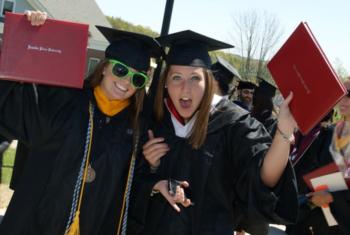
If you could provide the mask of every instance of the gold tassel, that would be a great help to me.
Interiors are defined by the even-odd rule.
[[[72,223],[65,233],[65,235],[80,235],[80,229],[79,225],[80,223],[79,219],[80,211],[77,211]]]

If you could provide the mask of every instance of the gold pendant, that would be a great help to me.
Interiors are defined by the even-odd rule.
[[[86,181],[84,182],[89,183],[90,183],[94,181],[96,177],[96,173],[94,169],[92,168],[90,164],[89,165],[87,170]]]

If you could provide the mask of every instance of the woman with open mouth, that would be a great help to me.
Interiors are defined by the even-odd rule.
[[[170,47],[166,59],[167,66],[159,81],[154,103],[154,122],[149,131],[147,140],[143,146],[142,159],[133,188],[138,191],[129,221],[134,231],[129,230],[130,234],[155,235],[200,235],[232,235],[235,227],[236,218],[241,215],[235,213],[237,208],[245,213],[248,218],[277,223],[288,223],[296,220],[297,197],[293,174],[287,161],[296,123],[289,110],[288,105],[292,98],[291,93],[285,101],[278,116],[277,131],[272,141],[268,133],[261,123],[250,117],[249,113],[239,108],[227,99],[213,99],[213,76],[210,70],[211,62],[208,51],[232,47],[230,45],[188,30],[157,38],[163,47]]]

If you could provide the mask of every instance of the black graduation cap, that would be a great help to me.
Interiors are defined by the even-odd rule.
[[[217,62],[213,64],[212,63],[211,69],[213,73],[214,77],[214,78],[218,83],[218,85],[222,94],[225,95],[231,94],[235,87],[235,84],[232,83],[233,79],[236,77],[240,79],[240,76],[237,70],[228,62],[222,58],[221,57],[217,57]]]
[[[259,85],[257,89],[255,90],[258,92],[264,93],[266,95],[272,98],[273,97],[275,96],[276,91],[276,87],[269,82],[264,79],[260,77],[257,77],[258,81],[259,81]]]
[[[232,76],[232,77],[236,77],[240,79],[241,79],[240,75],[238,72],[229,62],[222,58],[218,56],[217,58],[217,62],[212,65],[211,68],[211,69],[214,74],[217,72],[223,72]]]
[[[247,81],[241,81],[243,80],[239,81],[239,85],[238,85],[237,89],[241,90],[242,89],[255,89],[257,87],[254,83]]]
[[[190,66],[199,67],[210,68],[211,64],[211,60],[208,51],[230,48],[234,47],[232,45],[219,41],[189,30],[179,32],[159,37],[157,39],[162,46],[170,48],[167,56],[166,61],[168,65],[186,65]]]
[[[101,26],[96,26],[97,28],[105,37],[110,43],[110,44],[105,51],[105,58],[115,59],[122,62],[131,67],[139,71],[148,71],[150,64],[150,57],[158,57],[162,55],[162,50],[159,43],[153,38],[145,35],[126,31],[119,30],[107,27]]]

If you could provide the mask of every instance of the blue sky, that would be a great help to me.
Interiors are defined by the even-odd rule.
[[[345,69],[350,72],[350,0],[291,0],[287,1],[277,0],[246,0],[242,1],[226,0],[174,0],[174,6],[170,28],[170,32],[176,32],[181,30],[190,29],[217,39],[233,43],[231,35],[233,31],[233,23],[232,16],[250,10],[254,10],[258,12],[266,12],[274,15],[280,20],[280,25],[283,29],[283,34],[276,49],[280,47],[301,21],[306,21],[313,32],[322,48],[333,65],[335,65],[336,59],[340,60]],[[160,32],[166,0],[95,0],[105,15],[120,17],[125,20],[134,24],[138,24],[149,27],[156,31]],[[235,50],[231,52],[239,54]]]

